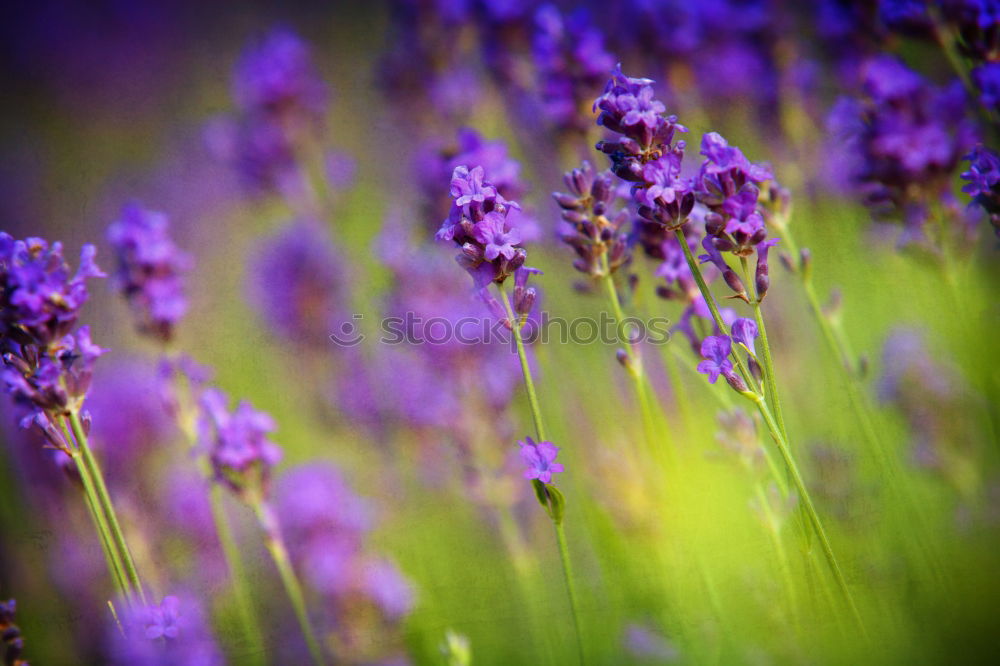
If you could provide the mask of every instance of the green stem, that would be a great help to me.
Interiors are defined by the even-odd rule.
[[[537,396],[520,329],[521,321],[514,313],[505,289],[502,283],[497,285],[516,345],[525,386],[528,396],[537,435],[539,441],[546,441],[541,411]],[[575,589],[572,577],[571,561],[561,521],[552,517],[559,548],[561,562],[574,625],[579,664],[585,664],[585,659]]]
[[[98,503],[92,478],[79,453],[75,451],[70,454],[80,475],[84,490],[84,496],[87,507],[98,533],[103,551],[109,571],[121,597],[126,603],[131,604],[132,596],[127,579],[111,540],[107,523]]]
[[[563,526],[561,522],[554,523],[563,569],[564,578],[569,597],[572,617],[575,629],[579,663],[584,665],[585,657],[582,641],[582,632],[577,610],[577,600],[573,578],[570,557]]]
[[[789,612],[796,627],[798,627],[796,608],[796,597],[795,588],[791,573],[790,563],[780,533],[780,523],[771,506],[770,501],[762,484],[759,482],[755,484],[755,494],[760,505],[769,535],[778,560],[779,567],[789,605]]]
[[[218,483],[211,483],[210,502],[214,525],[231,579],[231,583],[238,610],[240,621],[248,648],[247,655],[255,664],[265,664],[265,649],[261,639],[260,623],[255,611],[252,596],[246,582],[246,573],[240,551],[229,524],[225,509],[222,488]]]
[[[629,366],[627,370],[634,383],[637,398],[639,402],[642,421],[647,442],[652,445],[655,438],[655,430],[653,418],[653,412],[651,404],[641,356],[636,344],[632,340],[629,331],[625,331],[626,341],[625,351],[628,357]],[[601,280],[606,286],[609,301],[617,324],[622,325],[626,318],[620,300],[616,284],[610,270],[606,252],[600,256],[603,273]]]
[[[765,380],[770,401],[779,427],[783,435],[788,438],[777,388],[775,368],[771,352],[761,306],[761,300],[756,292],[755,284],[750,275],[747,261],[745,257],[739,257],[745,282],[751,290],[752,296],[752,304],[762,346]]]
[[[710,311],[717,327],[722,335],[728,335],[729,333],[711,293],[690,248],[681,228],[675,230],[678,241],[682,248],[689,268]],[[745,365],[735,346],[734,345],[731,354],[742,377],[750,389],[755,391],[759,390],[756,381]]]
[[[301,584],[293,569],[275,514],[264,501],[257,501],[252,505],[265,536],[265,544],[277,568],[284,587],[291,603],[301,630],[304,636],[313,661],[316,666],[325,666],[326,662],[321,646],[312,629]]]
[[[770,410],[761,396],[755,394],[751,399],[756,403],[784,462],[813,529],[820,542],[822,551],[849,608],[862,633],[866,633],[864,624],[844,576],[837,560],[824,527],[821,521],[795,461],[783,436]]]
[[[110,536],[113,544],[117,550],[123,566],[124,572],[133,591],[144,606],[148,603],[130,550],[119,522],[98,463],[89,446],[88,439],[76,410],[71,410],[69,416],[70,424],[82,457],[84,465],[88,470],[94,482],[98,505],[105,515],[109,529]]]

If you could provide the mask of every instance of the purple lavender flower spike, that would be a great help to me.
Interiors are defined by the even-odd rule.
[[[308,47],[298,36],[288,30],[279,28],[272,31],[245,52],[236,66],[233,81],[233,96],[239,106],[246,111],[264,111],[276,113],[284,113],[292,109],[301,109],[313,114],[322,114],[325,110],[328,94],[313,65]]]
[[[994,113],[1000,111],[1000,62],[991,62],[979,66],[971,72],[971,78],[981,93],[980,99],[983,107],[989,112]]]
[[[524,478],[530,480],[536,480],[547,484],[552,482],[552,474],[564,472],[564,466],[560,463],[554,462],[560,449],[548,441],[541,441],[536,444],[532,438],[526,436],[523,441],[519,441],[521,458],[527,468],[524,472]]]
[[[436,239],[453,241],[461,250],[455,259],[472,276],[476,288],[483,288],[494,282],[500,284],[524,264],[527,253],[521,245],[522,235],[518,223],[522,220],[511,214],[521,207],[515,202],[504,199],[493,184],[483,179],[484,170],[479,166],[470,168],[462,164],[454,169],[451,187],[453,202],[448,216],[437,233]]]
[[[80,310],[88,298],[85,282],[87,278],[106,277],[93,261],[97,250],[93,245],[82,246],[78,271],[71,275],[69,266],[64,259],[62,244],[57,242],[51,245],[42,238],[13,239],[8,233],[0,232],[0,331],[6,337],[20,344],[29,344],[46,347],[67,335],[77,323]]]
[[[228,396],[216,389],[208,389],[201,395],[198,427],[199,447],[209,455],[217,481],[224,484],[238,495],[250,501],[262,500],[267,493],[272,469],[280,460],[282,452],[267,436],[277,428],[275,422],[268,414],[254,409],[249,403],[242,401],[232,413],[228,408]]]
[[[174,327],[187,310],[188,305],[182,275],[192,267],[191,257],[178,249],[169,236],[168,221],[164,214],[143,209],[135,202],[124,207],[120,219],[108,226],[107,237],[118,258],[118,267],[114,276],[115,286],[125,297],[133,311],[139,331],[165,342],[171,340]]]
[[[732,373],[732,364],[728,359],[731,352],[731,338],[724,336],[708,336],[703,340],[701,348],[701,355],[705,359],[698,364],[697,371],[707,375],[710,383],[714,384],[720,375],[727,376]]]
[[[747,318],[739,318],[732,324],[731,329],[732,339],[736,342],[743,344],[749,350],[751,354],[755,355],[754,341],[758,334],[757,326],[754,320]]]

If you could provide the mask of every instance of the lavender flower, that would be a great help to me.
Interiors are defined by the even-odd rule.
[[[228,410],[229,398],[216,388],[203,391],[200,402],[201,411],[198,424],[199,447],[206,452],[210,459],[216,480],[224,484],[238,495],[250,502],[258,501],[266,497],[272,469],[281,459],[281,451],[267,436],[277,428],[269,414],[255,410],[248,402],[242,401],[232,413]]]
[[[251,256],[247,278],[249,300],[274,333],[286,340],[306,344],[319,345],[326,341],[342,311],[342,304],[346,298],[340,257],[326,230],[317,222],[305,220],[292,223],[274,235],[262,240]]]
[[[965,158],[969,163],[969,169],[961,174],[961,179],[968,181],[961,189],[971,196],[973,205],[979,206],[988,214],[996,234],[1000,237],[1000,155],[979,144]]]
[[[853,161],[848,169],[852,183],[878,218],[902,220],[904,227],[903,243],[923,239],[923,229],[933,203],[950,199],[950,178],[962,156],[971,144],[972,128],[967,119],[963,91],[958,83],[945,89],[934,88],[896,59],[883,56],[869,60],[863,68],[865,96],[862,100],[840,100],[831,113],[829,122],[831,130]]]
[[[971,75],[972,80],[981,93],[980,99],[983,107],[990,113],[1000,112],[1000,62],[991,62],[982,65],[972,70]]]
[[[538,76],[543,112],[556,128],[563,131],[586,132],[588,120],[581,111],[586,100],[591,99],[603,80],[605,73],[615,65],[612,56],[605,50],[603,33],[593,26],[585,9],[576,10],[566,21],[555,6],[547,4],[539,7],[535,14],[535,31],[532,51]]]
[[[233,79],[233,96],[240,108],[248,112],[262,112],[278,115],[297,113],[319,116],[325,112],[328,93],[312,62],[308,47],[295,33],[283,28],[278,28],[265,35],[260,41],[246,50],[237,64]]]
[[[105,277],[94,261],[96,250],[93,245],[82,246],[80,264],[75,274],[71,275],[69,266],[64,259],[62,244],[57,242],[50,246],[44,239],[32,237],[22,241],[13,239],[9,234],[0,231],[0,321],[0,330],[5,346],[12,344],[34,346],[44,348],[65,337],[77,323],[80,310],[88,297],[85,280],[94,277]]]
[[[526,436],[524,440],[519,442],[521,459],[527,468],[524,472],[524,479],[535,480],[547,484],[552,482],[552,474],[564,472],[564,466],[560,463],[554,462],[559,450],[552,442],[546,441],[535,442],[531,437]]]
[[[727,336],[707,336],[702,343],[701,350],[701,355],[705,359],[698,364],[697,371],[707,375],[710,383],[714,384],[720,375],[728,376],[733,373],[733,367],[728,358],[731,352],[731,339]]]
[[[133,311],[139,331],[167,343],[172,337],[174,327],[187,310],[188,303],[184,290],[182,275],[191,268],[192,261],[189,255],[179,250],[168,235],[168,218],[162,213],[146,210],[134,203],[124,207],[120,219],[108,227],[107,237],[118,257],[118,267],[114,277],[115,285],[125,297]]]
[[[521,236],[511,212],[520,208],[518,203],[504,199],[493,184],[484,179],[484,169],[480,166],[471,168],[460,166],[454,170],[451,184],[452,210],[436,235],[439,240],[451,240],[462,249],[456,260],[472,277],[477,288],[483,288],[494,282],[500,284],[525,263],[526,251],[521,245]]]
[[[755,355],[754,341],[758,334],[758,329],[754,320],[747,318],[739,318],[732,324],[731,329],[732,339],[736,342],[741,344],[748,349],[751,354]]]
[[[629,217],[626,209],[614,213],[610,208],[615,196],[610,172],[596,173],[588,161],[584,161],[581,167],[565,174],[563,179],[570,193],[554,193],[553,197],[562,210],[561,216],[563,223],[557,233],[560,239],[576,251],[577,257],[573,265],[575,269],[592,277],[599,277],[606,271],[601,262],[606,255],[607,272],[613,273],[630,263],[632,257],[629,239],[624,226]]]
[[[3,643],[0,647],[3,657],[3,665],[8,666],[28,666],[28,662],[20,658],[24,649],[24,641],[19,628],[14,622],[14,617],[16,609],[16,601],[11,599],[6,602],[0,602],[0,639]]]
[[[207,619],[199,602],[192,597],[168,595],[160,603],[128,609],[123,606],[120,612],[121,629],[116,625],[108,628],[108,638],[111,663],[132,666],[216,666],[226,662],[212,636]]]

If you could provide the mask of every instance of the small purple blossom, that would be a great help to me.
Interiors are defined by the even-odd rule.
[[[524,479],[537,480],[543,483],[552,483],[552,474],[564,472],[564,466],[560,463],[554,462],[559,450],[554,444],[548,441],[541,441],[537,443],[530,437],[525,437],[524,441],[519,441],[521,460],[528,467],[524,472]]]
[[[277,428],[275,422],[267,413],[256,410],[246,401],[240,402],[234,411],[230,412],[228,396],[216,389],[208,389],[201,395],[198,428],[199,445],[208,455],[212,465],[216,480],[224,484],[235,492],[251,501],[261,500],[267,491],[272,468],[281,460],[281,451],[267,436]]]
[[[118,267],[114,275],[115,286],[124,296],[133,310],[139,331],[166,342],[171,339],[174,327],[187,310],[188,302],[184,292],[183,273],[191,269],[192,261],[189,255],[179,250],[170,237],[167,217],[162,213],[146,210],[134,202],[123,209],[120,219],[108,227],[107,238],[117,255]]]
[[[754,320],[747,318],[739,318],[732,324],[731,329],[732,338],[735,342],[743,344],[749,350],[751,354],[755,354],[754,342],[758,334],[758,329]]]
[[[122,604],[119,614],[121,629],[114,622],[107,630],[111,663],[115,665],[127,666],[221,666],[226,661],[211,633],[209,622],[199,601],[186,595],[168,595],[159,603],[129,609]]]
[[[279,28],[272,31],[245,51],[238,62],[233,79],[233,96],[243,111],[265,111],[269,113],[284,113],[293,109],[301,109],[313,114],[324,113],[327,97],[326,88],[314,67],[308,47],[299,37],[289,30]]]
[[[971,196],[973,205],[981,207],[989,216],[992,225],[996,234],[1000,237],[1000,156],[980,143],[965,158],[969,163],[968,170],[961,174],[961,178],[967,182],[961,190]]]
[[[714,384],[720,375],[729,376],[733,371],[732,363],[728,358],[731,352],[731,340],[728,336],[723,335],[719,336],[708,336],[703,340],[700,352],[704,360],[698,364],[697,371],[707,375],[710,383]]]

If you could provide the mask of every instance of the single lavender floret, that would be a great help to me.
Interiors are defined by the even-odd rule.
[[[731,325],[731,333],[734,341],[742,344],[749,350],[751,354],[756,354],[754,345],[754,341],[758,334],[757,324],[754,320],[747,318],[739,318]]]
[[[174,327],[189,308],[182,277],[192,266],[191,256],[179,250],[169,235],[169,222],[165,214],[144,209],[135,202],[124,207],[119,220],[110,225],[106,237],[117,255],[118,267],[113,277],[115,286],[125,297],[132,309],[139,331],[167,343],[172,338]]]
[[[547,484],[552,482],[552,474],[564,472],[564,466],[560,463],[554,462],[558,454],[559,449],[552,442],[546,441],[535,442],[529,435],[523,441],[519,441],[521,458],[527,468],[524,472],[524,478],[530,480],[536,480]]]
[[[698,364],[697,371],[707,375],[710,383],[714,384],[720,375],[726,376],[732,372],[732,363],[728,358],[731,352],[731,339],[727,336],[707,336],[703,341],[701,347],[701,355],[705,359]]]

